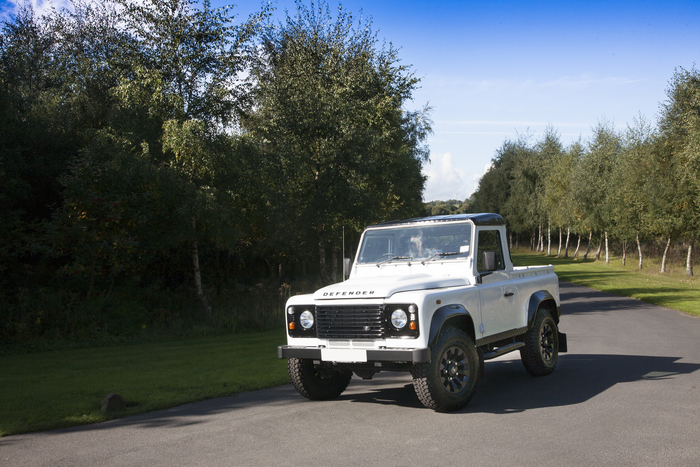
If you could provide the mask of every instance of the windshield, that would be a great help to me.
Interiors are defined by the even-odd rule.
[[[445,224],[425,226],[411,226],[399,228],[368,230],[364,235],[358,259],[360,264],[418,260],[418,261],[461,258],[467,257],[470,249],[471,233],[471,223],[446,223]]]

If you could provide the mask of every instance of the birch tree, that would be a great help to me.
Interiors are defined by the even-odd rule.
[[[246,127],[261,144],[269,168],[266,176],[275,198],[270,215],[278,221],[271,223],[272,230],[284,225],[289,248],[315,244],[322,282],[328,283],[330,276],[326,262],[329,245],[345,225],[359,230],[365,222],[412,211],[416,214],[422,210],[421,198],[424,182],[420,170],[428,155],[424,142],[430,130],[429,109],[407,113],[403,108],[419,81],[407,67],[399,63],[398,52],[391,46],[379,48],[370,24],[355,20],[351,14],[340,7],[334,18],[325,2],[308,7],[298,1],[295,15],[288,14],[283,23],[264,34],[260,57],[255,69],[257,107],[245,121]]]
[[[694,242],[700,232],[700,183],[697,179],[700,175],[700,88],[700,72],[694,68],[687,70],[680,68],[675,73],[666,91],[667,99],[661,106],[659,125],[663,146],[661,150],[663,156],[659,163],[666,171],[672,194],[663,199],[669,204],[664,211],[669,222],[677,228],[679,232],[687,238],[686,273],[692,276],[692,250]]]

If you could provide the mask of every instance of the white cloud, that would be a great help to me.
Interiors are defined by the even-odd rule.
[[[426,188],[424,194],[424,200],[429,201],[455,199],[462,200],[466,199],[473,190],[470,183],[467,171],[456,166],[450,153],[443,154],[431,154],[431,163],[424,167],[424,173],[427,177]]]

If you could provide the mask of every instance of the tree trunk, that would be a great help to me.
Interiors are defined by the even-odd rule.
[[[626,264],[626,254],[627,244],[627,240],[622,240],[622,266],[625,266]]]
[[[589,231],[589,236],[586,253],[584,254],[583,259],[586,260],[588,255],[590,251],[591,242],[592,238],[592,231],[593,230]]]
[[[548,218],[547,233],[547,239],[548,245],[547,252],[547,256],[550,256],[551,254],[551,223],[549,219]]]
[[[332,250],[331,263],[331,278],[333,283],[337,283],[338,282],[337,278],[338,268],[338,254],[337,249],[334,244],[331,250]]]
[[[577,245],[574,253],[573,256],[574,260],[576,258],[579,251],[581,240],[581,234],[579,234],[578,237]]]
[[[669,233],[668,238],[668,240],[662,257],[662,261],[660,273],[665,273],[666,271],[666,264],[667,254],[670,247],[671,241],[671,233]]]
[[[323,286],[329,285],[329,280],[327,268],[326,257],[326,244],[325,240],[322,236],[319,240],[319,266],[321,281]]]
[[[509,248],[512,252],[513,248],[513,237],[512,232],[509,231],[508,233],[509,237]]]
[[[596,261],[599,260],[603,242],[604,235],[602,233],[601,236],[599,243],[598,249],[596,255]]]
[[[642,270],[643,264],[643,256],[640,242],[639,237],[639,232],[637,231],[636,237],[638,252],[639,259],[638,270]]]
[[[609,250],[608,237],[608,233],[609,232],[605,231],[605,247],[606,261],[605,259],[606,264],[609,264]]]
[[[564,256],[566,258],[568,258],[568,252],[570,236],[570,226],[567,226],[567,231]]]
[[[559,257],[561,256],[562,244],[562,229],[560,225],[559,230],[559,241],[557,257]]]
[[[194,275],[195,286],[197,295],[203,307],[205,316],[208,319],[211,315],[211,307],[204,293],[201,278],[201,273],[199,261],[198,244],[196,238],[192,245],[192,256]],[[192,225],[193,231],[196,236],[196,218],[192,217]]]
[[[686,273],[688,277],[692,277],[693,275],[692,262],[692,253],[693,241],[691,241],[688,246],[687,260],[686,265]]]

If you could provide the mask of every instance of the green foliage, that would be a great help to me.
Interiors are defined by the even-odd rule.
[[[256,96],[259,107],[244,120],[245,126],[260,143],[266,166],[263,174],[270,190],[271,206],[266,230],[271,231],[277,250],[289,254],[311,256],[315,245],[319,248],[322,275],[326,281],[324,266],[326,242],[338,236],[343,225],[357,231],[368,223],[420,211],[424,179],[421,173],[422,164],[428,157],[422,144],[430,130],[428,112],[408,113],[402,110],[403,103],[409,99],[418,82],[405,66],[399,64],[397,51],[392,47],[377,49],[377,40],[369,24],[355,23],[352,15],[339,8],[337,17],[333,18],[325,1],[307,8],[302,2],[297,2],[296,16],[287,15],[285,23],[266,31],[262,38],[261,53],[253,70],[257,81]],[[288,212],[298,212],[299,218],[289,218]]]
[[[112,316],[122,316],[119,303],[130,303],[135,321],[150,316],[154,309],[171,309],[157,320],[166,332],[181,332],[172,317],[183,312],[165,298],[170,294],[189,305],[188,295],[199,297],[206,311],[212,302],[214,313],[187,321],[186,326],[212,325],[229,330],[249,330],[267,326],[267,314],[253,306],[240,307],[227,289],[274,280],[276,289],[283,280],[318,272],[326,258],[333,267],[344,226],[350,241],[365,224],[420,213],[424,179],[420,170],[428,154],[425,139],[430,130],[429,111],[406,112],[402,107],[418,83],[393,47],[379,48],[370,28],[353,31],[356,22],[343,9],[333,22],[326,6],[298,6],[298,16],[276,26],[266,23],[271,7],[264,3],[258,12],[239,21],[231,7],[212,8],[208,1],[175,0],[87,2],[76,0],[70,10],[60,9],[38,17],[28,5],[4,25],[0,37],[0,202],[0,294],[3,320],[0,335],[4,343],[24,345],[33,339],[91,341],[98,328],[119,340],[130,334],[108,325]],[[141,293],[122,292],[142,289],[164,302],[160,305]],[[125,329],[136,329],[132,318],[125,318]],[[260,307],[277,309],[262,296]]]
[[[462,201],[452,199],[445,201],[433,201],[424,203],[424,215],[426,216],[445,215],[460,214],[469,212],[469,200]]]

